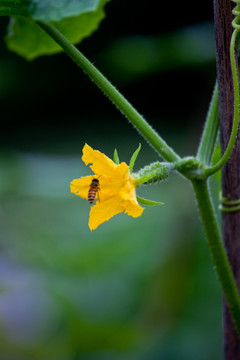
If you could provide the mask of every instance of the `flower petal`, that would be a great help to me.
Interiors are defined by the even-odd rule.
[[[131,216],[136,217],[140,217],[144,209],[138,203],[136,197],[135,182],[130,176],[124,187],[121,191],[120,196],[122,197],[122,201],[125,212],[126,213]]]
[[[89,145],[85,144],[85,145],[83,149],[83,154],[82,159],[85,163],[86,165],[91,164],[90,167],[95,174],[99,176],[103,175],[104,174],[111,177],[113,176],[113,172],[114,170],[117,166],[113,161],[104,154],[97,150],[92,149]]]
[[[70,187],[71,192],[85,199],[88,199],[88,193],[89,187],[92,181],[93,177],[92,175],[88,176],[82,177],[78,179],[75,179],[71,182]]]
[[[108,221],[109,219],[115,215],[124,211],[124,209],[122,205],[122,199],[118,196],[113,196],[101,202],[101,200],[97,202],[94,206],[91,207],[89,221],[89,226],[91,230],[95,230],[98,226],[104,222]]]
[[[126,213],[130,216],[134,217],[138,217],[141,216],[142,212],[143,212],[144,208],[139,205],[134,199],[131,199],[124,201],[124,205],[125,213]]]
[[[71,192],[88,200],[88,194],[91,183],[94,178],[98,179],[99,183],[97,201],[95,205],[91,207],[89,221],[89,226],[91,230],[95,229],[101,224],[109,220],[110,218],[119,213],[124,212],[131,216],[136,217],[140,216],[144,210],[138,203],[136,197],[136,184],[130,173],[129,168],[126,163],[115,164],[114,162],[102,153],[93,149],[88,145],[86,144],[83,149],[83,154],[82,158],[86,165],[91,164],[90,166],[95,175],[86,176],[72,181],[70,186]]]
[[[99,176],[100,195],[102,199],[109,198],[109,197],[117,195],[125,185],[129,177],[129,173],[127,164],[123,162],[121,164],[117,165],[115,169],[111,172],[111,176],[106,176],[106,174],[105,173]]]
[[[130,176],[128,165],[124,162],[121,162],[118,166],[117,164],[114,174],[111,175],[115,177],[116,181],[126,182],[127,180]]]

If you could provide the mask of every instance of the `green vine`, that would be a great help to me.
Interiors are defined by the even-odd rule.
[[[213,207],[209,193],[208,185],[206,180],[204,181],[193,181],[193,185],[196,196],[197,201],[209,247],[212,257],[219,279],[224,294],[229,307],[229,310],[235,323],[236,328],[240,336],[240,298],[238,290],[227,256],[222,240],[219,228],[216,219],[214,212]]]

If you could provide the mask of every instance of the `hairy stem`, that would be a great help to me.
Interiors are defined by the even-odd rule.
[[[165,160],[172,162],[179,160],[180,157],[166,143],[147,122],[125,98],[106,78],[78,49],[74,46],[54,27],[50,24],[41,22],[37,22],[40,27],[59,44],[62,48],[72,59],[94,82],[103,92],[116,106],[136,128],[140,133],[155,149]]]
[[[208,244],[212,257],[219,279],[226,300],[237,330],[240,336],[240,296],[238,290],[226,253],[221,237],[219,228],[217,223],[209,193],[209,190],[207,185],[207,181],[203,180],[198,181],[192,181],[201,216],[205,232],[207,238]]]

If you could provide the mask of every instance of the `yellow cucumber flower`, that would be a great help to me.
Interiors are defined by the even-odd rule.
[[[90,208],[89,226],[91,230],[96,229],[99,225],[108,220],[115,215],[124,212],[133,217],[139,217],[142,213],[144,209],[138,204],[136,197],[136,187],[135,182],[130,173],[129,168],[125,162],[121,162],[119,165],[115,164],[112,160],[98,150],[94,150],[90,146],[86,144],[83,149],[83,154],[82,159],[86,165],[91,164],[90,167],[95,175],[91,175],[79,178],[72,181],[70,186],[71,192],[85,199],[89,199],[89,192],[93,179],[97,179],[99,181],[94,181],[94,186],[91,191],[91,201],[95,194],[97,200],[94,206]]]

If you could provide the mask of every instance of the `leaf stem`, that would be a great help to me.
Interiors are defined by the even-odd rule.
[[[168,161],[173,162],[178,160],[181,158],[167,144],[147,122],[126,99],[106,78],[84,55],[61,34],[55,27],[48,23],[38,22],[37,23],[49,36],[53,38],[72,59],[94,82],[103,92],[116,106],[136,128],[140,133],[154,148],[162,157]]]
[[[222,289],[224,294],[231,314],[235,324],[237,331],[240,336],[240,296],[232,271],[221,237],[220,233],[214,212],[212,203],[210,198],[208,186],[206,180],[192,181],[202,220],[210,251],[219,279]]]
[[[235,29],[232,35],[230,47],[230,57],[232,72],[233,83],[234,93],[234,112],[232,130],[228,145],[221,159],[213,166],[206,169],[205,172],[206,175],[209,176],[218,171],[225,165],[231,155],[232,152],[234,147],[237,135],[238,130],[239,116],[239,84],[237,67],[235,55],[235,48],[236,38],[238,34],[239,30],[240,29]]]

